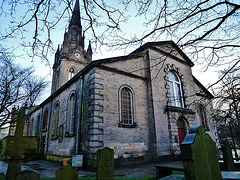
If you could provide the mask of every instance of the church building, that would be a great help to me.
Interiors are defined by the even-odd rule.
[[[144,157],[149,149],[155,151],[158,156],[169,156],[180,150],[179,146],[183,141],[190,127],[202,125],[215,142],[216,141],[215,128],[215,123],[211,117],[212,104],[210,100],[214,97],[192,74],[192,68],[194,64],[173,41],[148,42],[127,55],[92,61],[92,52],[91,45],[85,50],[84,38],[80,19],[79,0],[76,1],[72,17],[67,30],[64,35],[63,43],[56,51],[53,69],[51,95],[31,112],[28,136],[39,136],[39,153],[44,155],[49,159],[56,157],[69,157],[82,154],[87,162],[96,161],[97,150],[103,147],[109,147],[114,149],[114,156],[116,160],[129,158]]]

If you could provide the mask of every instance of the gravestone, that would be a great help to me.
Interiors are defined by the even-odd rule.
[[[223,139],[221,143],[221,150],[223,153],[223,166],[224,170],[229,171],[233,171],[235,170],[233,158],[232,154],[232,150],[229,144],[227,139]]]
[[[180,147],[181,149],[181,155],[183,160],[184,168],[185,179],[188,180],[221,180],[222,178],[220,167],[217,156],[216,151],[216,146],[209,135],[205,133],[205,129],[201,126],[195,126],[197,127],[192,127],[189,129],[189,133],[185,138],[183,142]]]
[[[38,174],[32,171],[27,170],[19,172],[12,177],[12,180],[40,180],[40,174]]]
[[[56,179],[57,180],[78,180],[78,172],[76,167],[72,167],[72,166],[68,164],[60,168],[58,169],[60,170],[57,170],[55,175]]]
[[[114,178],[114,150],[107,147],[106,147],[99,149],[97,152],[97,174],[96,179],[99,180],[113,180]]]

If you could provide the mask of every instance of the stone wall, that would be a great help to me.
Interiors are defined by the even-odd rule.
[[[69,135],[66,134],[67,126],[69,119],[68,112],[69,108],[68,103],[69,103],[70,95],[75,92],[76,100],[76,106],[75,121],[79,121],[80,118],[78,113],[80,109],[81,105],[78,100],[80,96],[80,78],[79,80],[69,86],[63,91],[52,99],[49,103],[50,107],[50,115],[48,123],[48,127],[47,136],[48,143],[47,147],[48,155],[66,156],[70,156],[75,154],[77,153],[78,143],[76,142],[77,134],[79,127],[77,127],[77,123],[75,123],[75,134]],[[59,104],[59,118],[56,124],[57,133],[56,136],[52,136],[52,132],[54,109],[57,103]]]
[[[146,98],[146,89],[144,81],[141,79],[137,79],[118,73],[95,68],[85,76],[85,97],[84,101],[89,103],[85,103],[84,112],[84,117],[88,117],[88,119],[84,118],[86,122],[83,129],[87,135],[88,138],[84,140],[86,148],[85,150],[91,153],[90,159],[95,159],[97,150],[101,147],[105,146],[114,149],[114,157],[117,158],[125,157],[142,156],[148,148],[149,139],[148,132]],[[127,86],[133,90],[134,100],[134,120],[138,126],[133,128],[125,127],[119,127],[120,118],[119,111],[119,91],[122,86]],[[88,130],[84,130],[87,126]]]
[[[104,85],[102,83],[103,76],[95,71],[95,69],[92,69],[84,78],[84,86],[83,107],[83,122],[82,137],[83,141],[82,148],[84,152],[84,154],[87,154],[88,158],[92,159],[96,159],[97,155],[97,150],[102,147],[103,147],[103,130],[102,126],[103,122],[103,103],[104,97],[102,93],[104,89]]]

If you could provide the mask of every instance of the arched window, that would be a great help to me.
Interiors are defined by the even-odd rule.
[[[56,85],[57,89],[56,87],[57,90],[60,86],[60,68],[59,68],[56,73]]]
[[[170,93],[170,97],[169,102],[171,106],[182,107],[184,107],[183,96],[181,84],[181,82],[178,76],[174,73],[170,71],[168,74],[168,81]]]
[[[53,137],[57,136],[57,128],[59,117],[59,105],[58,102],[55,106],[53,114],[52,129],[52,136],[55,136]]]
[[[34,120],[34,119],[33,117],[30,121],[29,126],[29,136],[33,136]]]
[[[202,126],[206,129],[208,129],[207,125],[206,116],[205,109],[203,105],[201,103],[199,106],[199,112],[201,123]]]
[[[129,88],[125,87],[121,89],[120,96],[120,103],[121,103],[120,107],[121,123],[124,124],[132,125],[134,123],[133,108],[133,96],[132,92]]]
[[[73,67],[72,66],[69,70],[69,78],[67,79],[71,79],[75,74],[75,71]]]
[[[76,132],[74,132],[76,113],[76,98],[74,93],[70,96],[69,103],[69,132],[70,134],[74,134]]]
[[[40,117],[40,113],[37,118],[36,127],[35,132],[35,136],[39,136],[39,131]]]
[[[48,109],[45,109],[44,116],[42,123],[42,130],[46,130],[47,128],[48,114]]]

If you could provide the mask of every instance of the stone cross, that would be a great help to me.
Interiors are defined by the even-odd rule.
[[[24,123],[25,111],[25,107],[22,107],[19,112],[18,116],[17,121],[14,138],[12,144],[11,151],[10,155],[11,159],[9,159],[9,163],[6,175],[6,179],[8,180],[9,179],[14,175],[20,171],[21,171],[21,167],[22,155],[24,151],[23,144],[23,135]]]
[[[224,165],[223,163],[224,167],[224,170],[230,171],[234,171],[235,170],[234,163],[233,159],[232,150],[229,144],[227,139],[223,139],[221,145],[221,149],[223,153],[223,157]]]
[[[197,127],[192,127],[189,129],[189,133],[185,138],[183,142],[180,147],[181,149],[181,153],[183,161],[185,178],[187,180],[221,180],[222,178],[220,167],[217,156],[216,151],[216,146],[209,135],[205,133],[205,129],[201,126],[195,126]]]
[[[113,180],[114,178],[114,150],[107,147],[106,147],[99,149],[97,152],[97,174],[96,179],[99,180]]]

